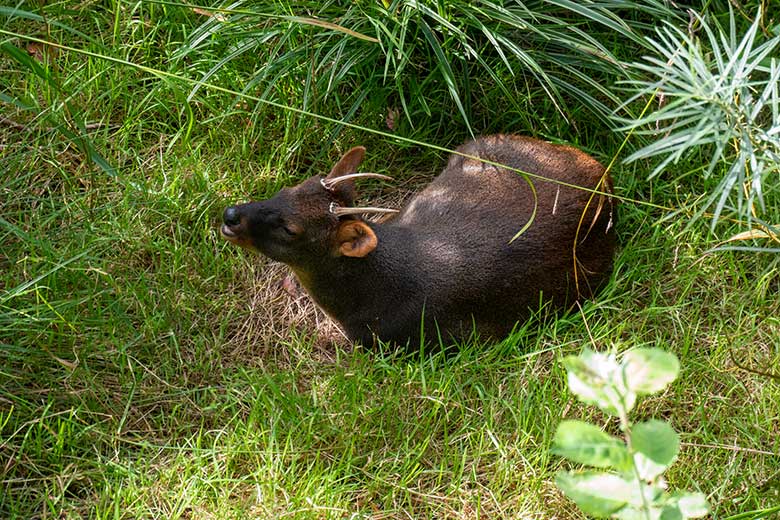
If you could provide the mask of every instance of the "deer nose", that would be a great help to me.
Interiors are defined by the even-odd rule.
[[[236,206],[233,206],[226,208],[223,214],[223,219],[224,223],[228,226],[237,226],[240,222],[240,212]]]

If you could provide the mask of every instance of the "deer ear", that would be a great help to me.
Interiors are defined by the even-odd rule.
[[[362,161],[365,155],[365,148],[361,146],[350,149],[336,164],[326,178],[332,179],[357,172],[357,168]],[[352,204],[356,196],[355,183],[353,179],[340,182],[330,191],[342,204],[347,206]]]
[[[336,243],[338,254],[351,257],[364,257],[373,251],[377,245],[377,237],[371,228],[361,220],[346,220],[341,223],[336,233]]]
[[[329,179],[339,177],[357,172],[357,168],[362,161],[365,155],[366,149],[362,145],[351,149],[336,163],[327,177]]]

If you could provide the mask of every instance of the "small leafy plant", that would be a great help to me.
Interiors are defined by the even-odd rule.
[[[618,417],[624,440],[611,436],[596,426],[582,421],[566,420],[559,425],[554,438],[552,452],[574,462],[591,466],[602,470],[562,471],[556,475],[556,485],[587,514],[597,517],[607,517],[625,520],[674,520],[704,516],[710,510],[705,497],[702,493],[668,492],[662,474],[676,459],[679,449],[679,437],[668,423],[656,420],[634,423],[629,421],[628,414],[636,403],[638,396],[660,392],[678,376],[679,364],[676,356],[658,349],[639,348],[625,353],[620,361],[612,354],[597,353],[586,349],[580,356],[569,356],[562,360],[568,374],[569,387],[583,402],[595,405],[607,414]]]

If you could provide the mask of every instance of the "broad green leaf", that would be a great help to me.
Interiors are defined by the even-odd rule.
[[[575,462],[601,468],[607,468],[624,469],[630,465],[630,456],[626,446],[623,441],[602,431],[598,427],[581,421],[567,420],[560,423],[556,431],[551,452]]]
[[[659,506],[656,516],[660,516],[660,507],[663,505],[662,500],[665,495],[665,491],[660,485],[648,484],[642,480],[637,480],[635,476],[626,480],[630,482],[633,491],[629,501],[629,505],[635,508],[644,509],[647,504],[651,505],[655,504]]]
[[[569,389],[583,401],[588,404],[596,404],[602,396],[601,389],[606,382],[600,375],[598,371],[590,366],[585,359],[587,350],[579,356],[566,356],[562,362],[567,372],[567,377],[569,385]]]
[[[642,479],[653,480],[664,472],[669,467],[666,465],[658,464],[645,456],[641,453],[638,452],[633,455],[634,466],[636,467],[638,473]]]
[[[679,451],[679,436],[668,423],[656,420],[635,424],[631,430],[632,447],[636,452],[634,460],[641,477],[646,480],[651,480],[665,471],[676,458]]]
[[[709,513],[709,505],[704,494],[700,493],[692,493],[685,492],[677,494],[678,500],[678,506],[685,518],[695,518],[704,516]]]
[[[656,348],[638,348],[625,353],[623,360],[625,379],[628,388],[639,394],[652,394],[662,390],[677,377],[679,370],[679,363],[676,357],[672,354]]]
[[[659,520],[683,520],[683,514],[677,506],[666,506],[662,511]]]
[[[620,520],[660,520],[662,513],[661,509],[656,507],[652,507],[648,509],[641,507],[626,506],[611,517]]]
[[[634,406],[636,399],[636,394],[627,388],[622,373],[614,355],[609,355],[598,353],[586,349],[578,356],[568,356],[562,360],[567,372],[567,378],[570,390],[583,402],[595,405],[606,413],[615,416],[627,413]]]
[[[565,472],[556,473],[556,484],[568,498],[574,501],[584,513],[598,517],[606,517],[618,511],[628,503],[633,490],[632,484],[613,474],[597,472],[585,472],[581,473]]]

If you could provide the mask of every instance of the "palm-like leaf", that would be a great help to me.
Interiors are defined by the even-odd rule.
[[[778,89],[780,66],[776,57],[772,56],[780,46],[780,35],[758,44],[761,13],[757,14],[754,22],[741,38],[737,35],[735,17],[731,12],[729,31],[697,14],[696,19],[704,34],[702,38],[697,38],[677,28],[669,26],[659,29],[656,38],[648,40],[656,54],[633,66],[644,78],[630,82],[636,93],[627,104],[639,98],[656,95],[665,101],[657,110],[639,119],[619,119],[627,130],[633,130],[657,139],[626,158],[626,162],[657,157],[662,158],[651,173],[652,178],[696,149],[706,145],[713,149],[704,176],[710,176],[717,166],[725,164],[725,174],[716,187],[705,199],[696,216],[713,207],[712,228],[726,209],[734,210],[738,216],[750,222],[758,206],[764,210],[764,182],[776,182],[780,167],[780,117]]]

